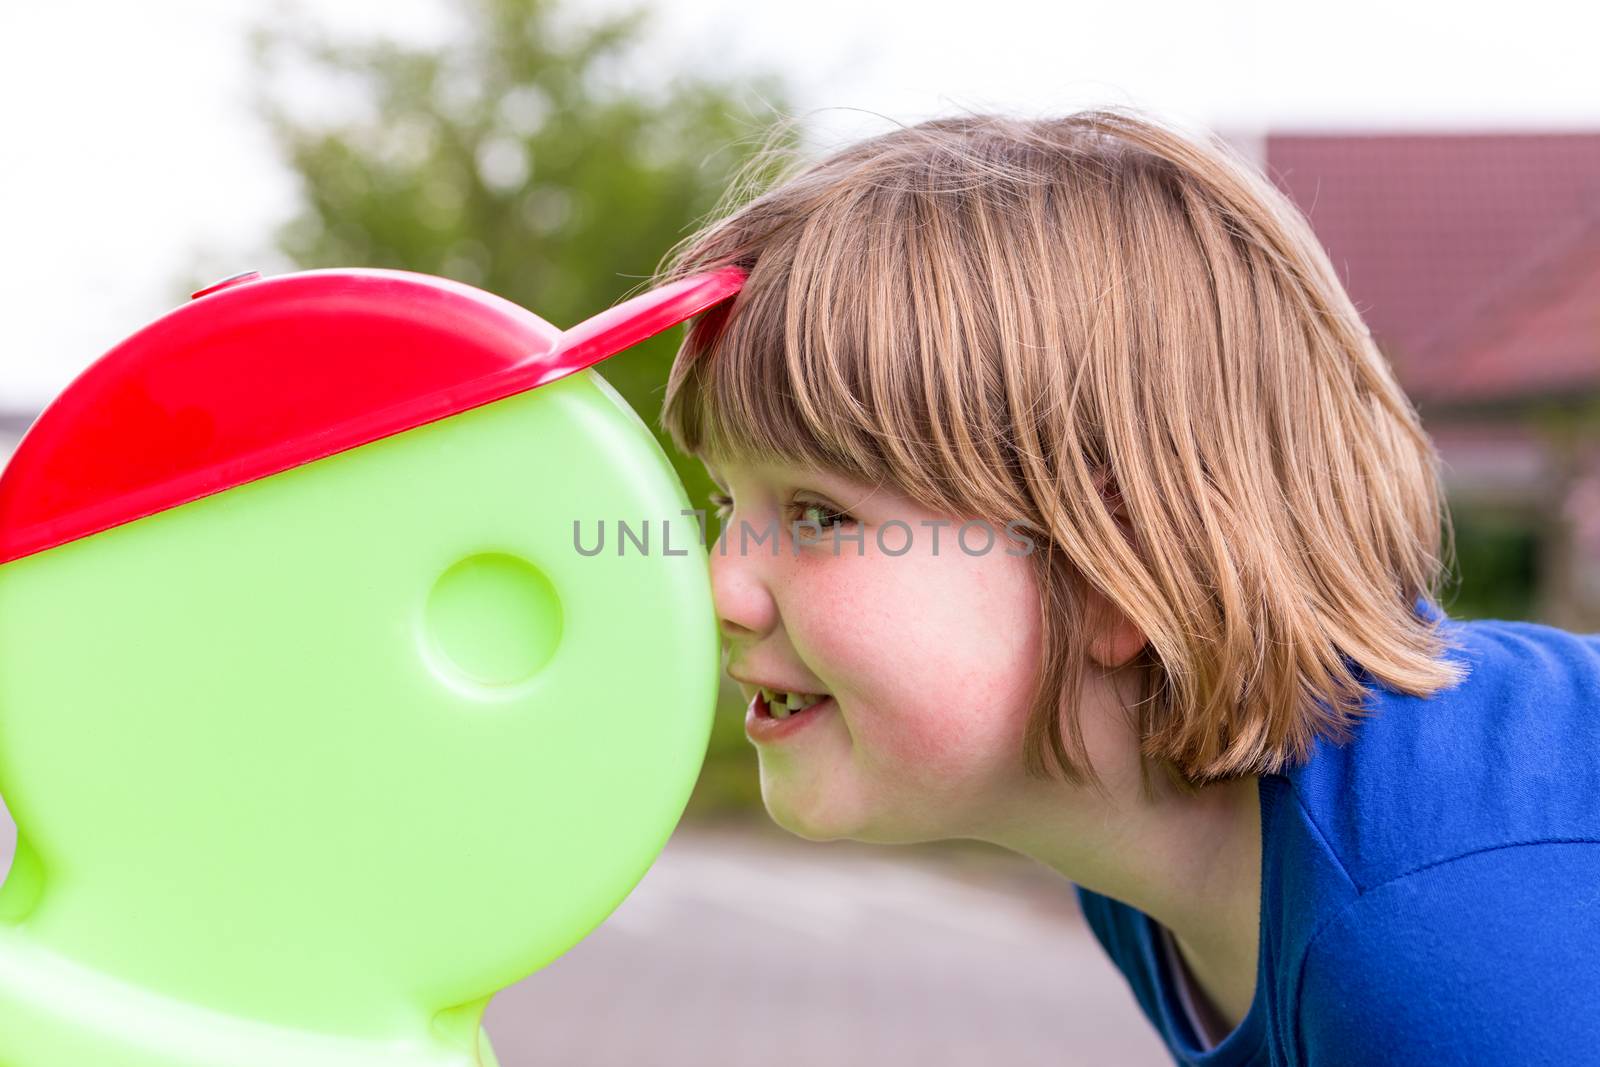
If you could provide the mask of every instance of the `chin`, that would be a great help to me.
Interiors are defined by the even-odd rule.
[[[946,835],[920,831],[916,828],[896,825],[882,825],[865,820],[856,820],[847,825],[816,813],[796,810],[768,801],[766,807],[768,814],[774,823],[790,833],[810,842],[823,843],[841,840],[849,840],[872,845],[897,845],[918,844],[945,839]]]
[[[855,838],[853,833],[801,816],[794,812],[768,803],[767,813],[774,823],[786,831],[807,841],[822,843],[839,840],[843,838]]]
[[[785,820],[774,818],[775,823],[793,835],[809,842],[818,843],[827,843],[842,839],[843,835],[817,830]]]
[[[783,787],[774,787],[764,774],[762,780],[762,798],[768,815],[775,824],[792,834],[808,841],[822,843],[843,839],[859,839],[860,829],[852,825],[845,825],[825,812],[819,812],[815,803],[803,801],[797,806],[788,803],[773,794],[784,792]]]

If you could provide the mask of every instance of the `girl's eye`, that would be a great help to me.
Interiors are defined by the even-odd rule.
[[[808,537],[812,530],[825,531],[851,524],[856,521],[851,515],[816,501],[795,501],[789,506],[794,515],[792,522],[802,524],[797,531],[798,536],[803,539]],[[734,502],[726,493],[712,491],[707,498],[719,522],[727,523]]]
[[[848,513],[841,512],[819,502],[813,501],[794,501],[797,517],[795,521],[808,524],[800,530],[802,536],[814,525],[822,530],[828,530],[849,524],[855,521]]]

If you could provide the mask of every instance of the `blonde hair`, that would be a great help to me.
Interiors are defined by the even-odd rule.
[[[741,293],[693,322],[671,371],[660,421],[685,453],[799,462],[891,487],[941,512],[1023,523],[1033,530],[1045,638],[1024,756],[1029,775],[1098,783],[1073,709],[1102,620],[1085,619],[1090,586],[1144,632],[1142,699],[1128,711],[1144,753],[1185,790],[1207,781],[1280,771],[1307,758],[1318,735],[1345,742],[1366,696],[1359,673],[1395,691],[1424,697],[1465,677],[1440,627],[1414,611],[1418,597],[1439,600],[1441,523],[1449,531],[1435,449],[1300,212],[1253,167],[1215,135],[1202,145],[1132,108],[1107,107],[1044,120],[974,114],[933,120],[866,139],[813,164],[767,150],[745,174],[778,174],[765,192],[736,185],[714,219],[671,251],[655,283],[730,264],[749,272]]]

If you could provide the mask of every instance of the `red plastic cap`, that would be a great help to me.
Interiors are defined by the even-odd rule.
[[[190,298],[195,299],[232,286],[258,280],[263,276],[258,271],[245,271],[222,279],[206,287],[192,293]]]
[[[648,291],[563,332],[521,306],[468,285],[414,272],[371,269],[317,270],[264,278],[252,271],[218,282],[117,345],[78,376],[33,423],[0,478],[0,564],[548,383],[598,362],[733,296],[744,282],[743,271],[727,268]]]

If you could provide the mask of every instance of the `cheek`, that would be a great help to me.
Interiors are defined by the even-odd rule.
[[[919,770],[933,779],[966,776],[981,768],[1018,759],[1038,660],[1039,610],[1031,572],[1022,558],[951,558],[873,558],[810,576],[806,604],[786,613],[796,647],[845,700],[847,725],[866,756]]]

